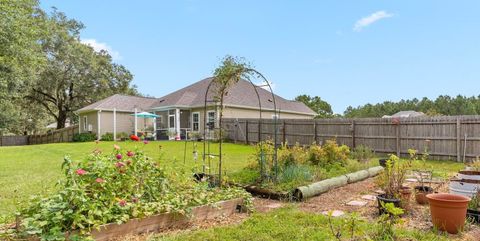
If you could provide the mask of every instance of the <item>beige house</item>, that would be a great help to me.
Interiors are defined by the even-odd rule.
[[[98,137],[107,132],[114,133],[124,132],[131,134],[146,127],[154,130],[156,140],[185,139],[191,131],[202,133],[206,125],[209,133],[216,126],[219,115],[218,104],[213,101],[214,91],[210,90],[207,96],[207,110],[205,114],[205,94],[212,78],[207,78],[160,98],[151,98],[117,95],[112,96],[83,108],[77,111],[80,118],[80,132],[96,132]],[[245,80],[241,80],[230,88],[224,100],[223,118],[260,118],[259,103],[256,92],[257,90],[262,108],[261,117],[271,119],[276,117],[284,119],[312,119],[317,114],[301,102],[287,100],[275,94],[276,110],[274,109],[272,93],[260,87],[255,87]],[[142,111],[154,113],[159,116],[154,119],[135,118],[134,113]]]

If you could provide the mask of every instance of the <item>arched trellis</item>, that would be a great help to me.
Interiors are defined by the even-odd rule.
[[[212,156],[218,157],[219,161],[218,172],[218,182],[221,186],[222,174],[222,157],[223,159],[222,150],[223,138],[222,123],[223,119],[224,97],[228,91],[226,87],[222,93],[216,93],[221,95],[216,97],[220,99],[220,103],[216,100],[209,100],[208,98],[211,87],[216,83],[214,77],[207,87],[204,98],[204,110],[203,133],[203,172],[206,173],[206,165],[208,160],[209,172],[211,169],[211,160]],[[265,84],[259,85],[254,84],[250,78],[246,78],[254,90],[258,101],[259,113],[259,138],[258,143],[262,143],[262,133],[261,135],[263,118],[262,114],[263,110],[261,98],[257,88],[268,87],[272,99],[274,116],[274,151],[273,155],[274,169],[274,179],[276,182],[278,175],[278,164],[277,160],[278,142],[278,130],[277,130],[279,114],[277,111],[276,99],[272,88],[269,81],[261,73],[254,69],[250,68],[247,68],[242,71],[251,75],[253,74],[262,79]],[[218,127],[215,127],[215,121],[213,127],[208,127],[207,122],[207,114],[209,103],[214,103],[215,113],[217,115],[218,105],[220,106],[220,115],[218,119]],[[219,135],[218,139],[219,143],[218,148],[218,154],[211,154],[210,143],[211,139],[207,137],[207,128],[210,130],[219,130]],[[263,144],[260,144],[260,175],[261,181],[265,180],[268,176],[265,169],[265,164],[266,153],[265,155]],[[241,76],[239,72],[237,76]],[[234,84],[238,81],[237,79]]]

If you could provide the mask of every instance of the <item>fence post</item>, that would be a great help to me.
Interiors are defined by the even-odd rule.
[[[317,145],[319,144],[318,141],[318,137],[317,124],[315,119],[313,120],[314,136],[314,140]]]
[[[396,152],[398,157],[400,157],[401,152],[400,148],[401,150],[400,139],[400,124],[399,122],[396,126]]]
[[[248,146],[249,142],[249,122],[250,121],[246,120],[245,129],[245,135],[246,143]]]
[[[355,130],[355,120],[352,119],[352,131],[351,129],[352,133],[352,148],[355,148],[356,147],[356,143]]]
[[[460,162],[461,160],[461,136],[460,138],[461,124],[460,119],[458,116],[456,119],[456,142],[457,162]]]
[[[282,143],[285,144],[286,144],[286,124],[285,120],[283,120],[282,127]]]
[[[259,119],[258,124],[258,138],[257,143],[260,143],[261,142],[262,128],[262,121],[263,120]]]

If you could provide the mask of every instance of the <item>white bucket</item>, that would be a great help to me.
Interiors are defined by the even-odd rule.
[[[477,194],[477,191],[480,190],[480,182],[473,180],[453,180],[450,182],[449,189],[450,193],[455,194],[461,195],[469,197],[472,197]]]

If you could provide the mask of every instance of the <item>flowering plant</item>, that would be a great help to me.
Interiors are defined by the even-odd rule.
[[[250,196],[241,189],[212,189],[205,185],[173,173],[169,177],[157,162],[145,156],[141,150],[122,150],[116,145],[111,154],[104,154],[96,150],[84,160],[77,163],[66,157],[62,166],[66,180],[59,182],[59,191],[50,197],[33,199],[31,206],[21,212],[21,222],[17,229],[18,239],[34,235],[38,236],[43,240],[64,240],[70,231],[77,231],[79,237],[86,237],[91,230],[107,223],[123,223],[132,218],[139,218],[160,213],[168,212],[187,213],[191,207],[202,205],[232,198],[243,197],[248,201]],[[69,239],[76,239],[71,235]]]

